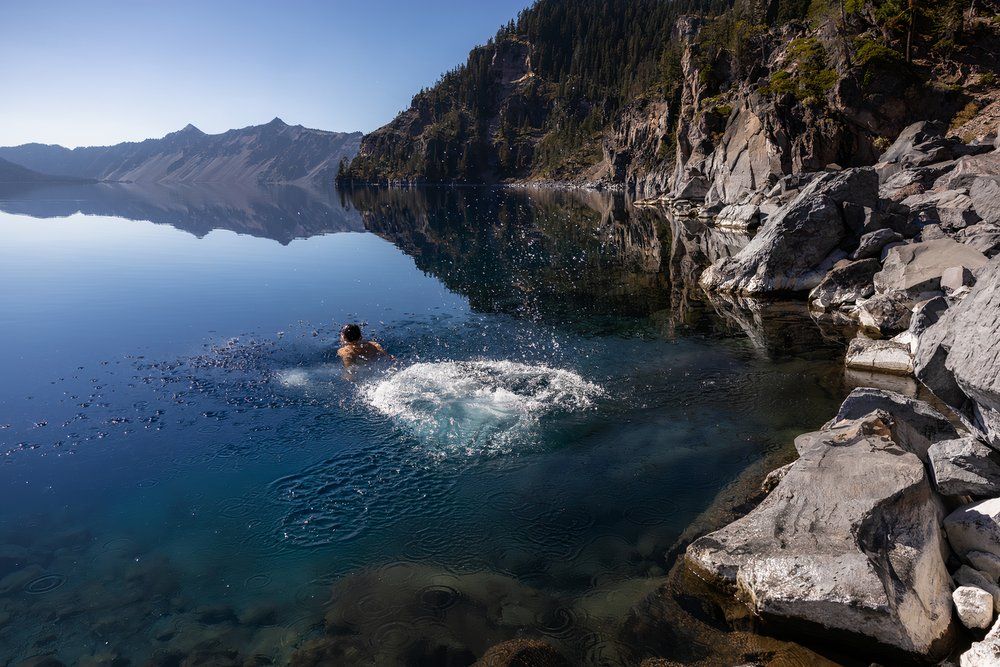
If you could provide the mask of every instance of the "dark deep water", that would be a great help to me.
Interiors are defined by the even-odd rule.
[[[840,365],[842,341],[793,307],[705,302],[693,280],[704,262],[746,241],[593,193],[459,189],[309,193],[293,188],[250,189],[101,185],[0,191],[0,597],[0,658],[10,662],[49,654],[68,664],[169,664],[288,663],[296,652],[300,664],[470,664],[492,644],[515,637],[547,638],[577,664],[634,664],[649,656],[724,664],[739,655],[806,663],[814,655],[791,645],[753,638],[671,583],[672,547],[724,489],[755,463],[789,456],[793,436],[827,421],[847,389]],[[348,374],[331,354],[340,323],[359,320],[398,360]]]

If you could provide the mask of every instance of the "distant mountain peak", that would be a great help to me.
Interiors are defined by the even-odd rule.
[[[85,147],[70,150],[57,146],[28,145],[19,147],[0,148],[0,158],[42,174],[61,174],[88,179],[137,182],[261,182],[329,185],[333,183],[341,160],[354,158],[361,135],[304,129],[300,126],[288,126],[278,117],[268,123],[232,130],[218,134],[207,134],[191,124],[162,138],[123,143],[111,146]],[[27,176],[20,173],[18,180],[27,180]]]

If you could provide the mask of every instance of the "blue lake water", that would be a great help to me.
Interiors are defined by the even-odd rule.
[[[601,195],[483,189],[330,193],[98,185],[0,192],[0,656],[11,662],[48,654],[68,664],[286,664],[469,664],[495,643],[517,637],[546,638],[580,664],[631,664],[651,655],[706,659],[728,655],[695,613],[691,633],[671,644],[656,628],[686,624],[655,606],[674,561],[671,549],[725,488],[756,463],[788,456],[792,437],[827,420],[847,389],[839,364],[842,342],[795,308],[707,302],[692,282],[697,266],[744,243]],[[339,326],[360,321],[397,359],[348,372],[334,355]]]

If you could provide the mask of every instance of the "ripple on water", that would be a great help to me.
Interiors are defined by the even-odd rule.
[[[59,574],[48,574],[34,579],[26,584],[23,589],[25,593],[33,595],[42,595],[53,591],[61,587],[66,581],[66,577]]]

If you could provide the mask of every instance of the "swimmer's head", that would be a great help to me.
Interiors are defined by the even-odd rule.
[[[348,343],[352,343],[360,341],[362,337],[361,328],[356,324],[345,324],[341,330],[340,334],[341,340]]]

